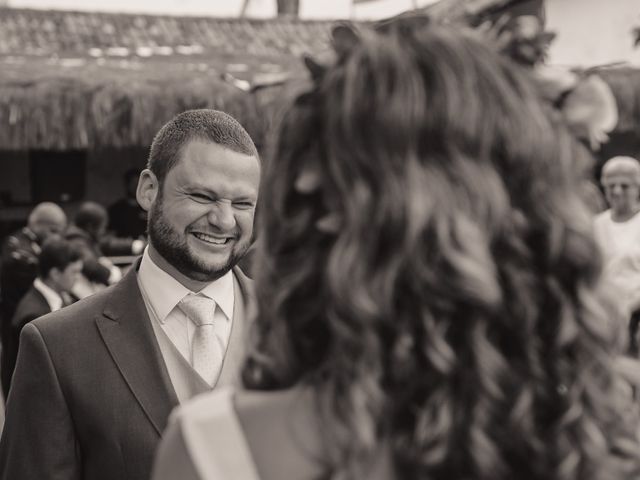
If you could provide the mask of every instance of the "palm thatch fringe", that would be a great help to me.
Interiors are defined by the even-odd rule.
[[[142,70],[112,70],[91,65],[72,71],[62,69],[52,74],[36,75],[32,72],[25,72],[24,80],[5,78],[0,84],[0,149],[12,150],[35,149],[67,150],[72,149],[95,149],[110,147],[148,146],[161,126],[173,116],[185,110],[196,108],[214,108],[228,112],[240,121],[259,144],[263,142],[271,119],[274,106],[283,91],[282,87],[264,89],[254,93],[245,92],[219,78],[216,72],[192,70],[183,64]]]
[[[247,129],[258,145],[263,145],[277,113],[302,83],[296,78],[284,85],[246,92],[220,79],[220,74],[205,65],[177,64],[170,62],[158,65],[129,65],[125,69],[90,63],[77,68],[69,68],[58,65],[37,65],[32,61],[23,65],[1,64],[3,74],[0,81],[0,150],[48,149],[53,150],[118,148],[150,145],[154,135],[165,122],[178,113],[191,108],[214,108],[226,111],[238,119]],[[600,69],[596,72],[611,86],[619,108],[619,121],[614,132],[637,132],[640,128],[640,70],[629,67]]]

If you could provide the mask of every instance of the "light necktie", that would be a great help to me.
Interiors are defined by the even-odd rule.
[[[215,332],[214,323],[215,301],[202,295],[189,294],[179,302],[178,307],[184,312],[187,317],[193,321],[196,327],[192,343],[192,366],[201,377],[211,386],[215,385],[222,366],[223,356],[223,348]]]

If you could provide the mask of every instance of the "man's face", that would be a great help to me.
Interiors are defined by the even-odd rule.
[[[43,243],[46,239],[53,235],[59,235],[63,233],[66,227],[66,219],[61,219],[52,218],[50,219],[42,219],[37,222],[33,227],[33,231],[36,235],[38,237],[39,243]]]
[[[636,210],[640,204],[640,187],[634,175],[626,174],[622,173],[610,173],[603,177],[602,182],[606,198],[612,210],[617,213],[628,213]]]
[[[83,264],[81,260],[78,260],[69,264],[65,269],[61,271],[56,268],[52,269],[52,276],[55,282],[56,288],[59,292],[70,292],[74,285],[78,280],[81,273]]]
[[[167,262],[188,278],[202,282],[215,280],[232,268],[242,257],[250,246],[256,201],[258,196],[260,169],[257,158],[232,151],[214,143],[200,140],[192,140],[183,147],[180,160],[166,175],[164,183],[159,189],[149,211],[149,231],[150,243]]]

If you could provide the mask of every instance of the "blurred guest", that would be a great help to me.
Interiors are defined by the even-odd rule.
[[[67,218],[63,210],[56,204],[49,202],[44,202],[37,205],[30,213],[25,227],[8,237],[3,245],[0,275],[0,294],[2,299],[0,314],[0,339],[4,345],[9,335],[10,323],[19,302],[29,289],[37,275],[38,269],[38,257],[41,249],[40,245],[52,234],[59,234],[66,228]],[[9,380],[2,371],[2,385],[5,398],[8,391]],[[7,350],[3,348],[0,364],[7,362],[6,356]]]
[[[238,383],[245,350],[245,331],[253,306],[252,283],[236,266],[250,245],[260,177],[260,161],[253,141],[239,123],[223,112],[204,109],[183,112],[168,122],[153,139],[147,168],[141,174],[136,198],[149,214],[149,246],[136,264],[119,283],[77,303],[27,324],[21,332],[19,353],[7,407],[6,420],[0,442],[0,480],[149,480],[154,453],[172,408],[195,395],[225,385]]]
[[[108,207],[109,224],[109,230],[113,232],[117,237],[137,239],[144,236],[146,231],[147,217],[147,213],[141,208],[136,199],[136,192],[140,170],[135,168],[125,171],[124,178],[125,197],[121,198]]]
[[[20,332],[27,323],[46,314],[57,310],[73,302],[72,289],[79,277],[82,267],[82,263],[79,252],[65,239],[56,236],[52,236],[42,244],[38,265],[38,275],[27,292],[22,298],[17,307],[10,325],[10,333],[3,347],[7,349],[6,359],[0,366],[3,372],[3,377],[7,377],[10,382],[15,366],[18,350]]]
[[[286,112],[263,179],[255,273],[259,309],[244,378],[247,391],[229,389],[204,394],[179,409],[160,444],[154,480],[273,479],[469,479],[620,480],[640,477],[639,422],[626,381],[613,363],[621,347],[615,307],[604,300],[599,283],[599,260],[583,186],[592,159],[556,116],[550,115],[525,73],[476,40],[442,27],[411,28],[401,23],[386,35],[364,32],[360,38],[352,32],[337,61]]]
[[[601,183],[610,208],[596,216],[594,223],[595,235],[601,247],[605,264],[605,276],[617,289],[620,295],[620,300],[629,313],[631,319],[629,327],[630,341],[630,349],[633,354],[638,354],[637,330],[640,317],[640,248],[640,179],[640,162],[633,157],[620,156],[609,159],[602,167]]]
[[[84,281],[78,283],[75,291],[78,296],[83,298],[106,286],[117,282],[121,277],[121,271],[105,255],[136,255],[141,253],[145,242],[138,240],[113,238],[107,234],[108,215],[106,209],[101,205],[95,202],[84,202],[79,208],[74,217],[73,223],[66,232],[65,236],[78,249],[82,252]]]

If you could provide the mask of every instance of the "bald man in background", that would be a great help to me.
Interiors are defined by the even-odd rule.
[[[11,320],[20,301],[31,286],[38,273],[38,257],[40,253],[42,243],[52,234],[61,234],[67,227],[67,217],[63,210],[56,203],[44,202],[37,205],[30,213],[26,226],[8,237],[2,246],[0,281],[1,306],[0,311],[0,340],[4,344],[7,338]],[[1,377],[3,392],[6,398],[8,391],[10,379],[3,370]],[[6,349],[2,349],[1,362],[7,362]]]
[[[602,252],[604,264],[604,276],[616,289],[620,304],[629,314],[630,353],[638,355],[638,326],[640,319],[640,163],[636,158],[625,156],[618,156],[610,159],[602,167],[601,182],[609,208],[595,217],[594,224],[594,233]]]

